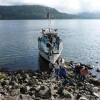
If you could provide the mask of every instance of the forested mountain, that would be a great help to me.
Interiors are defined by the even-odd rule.
[[[56,19],[63,18],[70,18],[69,14],[67,17],[67,14],[61,13],[56,10],[57,9],[42,6],[36,5],[24,5],[22,6],[0,6],[0,19],[47,19],[47,13],[50,12],[51,19],[52,18],[56,18],[54,19],[58,18]]]
[[[46,6],[34,5],[21,5],[19,6],[0,6],[0,19],[47,19],[47,13],[50,12],[50,15],[51,19],[67,19],[82,18],[100,18],[99,14],[98,16],[94,14],[90,14],[84,13],[76,15],[72,14],[70,14],[62,13],[53,8],[45,7]]]

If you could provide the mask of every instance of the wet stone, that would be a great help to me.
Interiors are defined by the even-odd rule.
[[[38,92],[37,91],[37,96],[42,97],[40,98],[46,99],[51,97],[51,93],[50,89],[46,86],[41,86]]]
[[[77,79],[74,79],[74,72],[72,71],[71,64],[70,64],[66,67],[68,70],[68,74],[67,81],[68,81],[64,86],[63,84],[64,80],[62,79],[57,80],[54,78],[50,77],[51,75],[46,72],[34,72],[34,73],[30,71],[24,72],[26,71],[11,72],[5,73],[8,77],[5,79],[1,79],[0,82],[0,92],[1,97],[6,97],[7,96],[13,98],[8,100],[17,100],[15,99],[21,100],[19,99],[26,100],[53,100],[51,99],[56,100],[84,100],[85,97],[85,100],[93,100],[89,98],[98,98],[100,90],[99,85],[100,87],[100,80],[96,80],[98,79],[92,77],[92,73],[89,77],[89,80],[87,80],[83,82]],[[5,98],[3,99],[6,100]]]
[[[25,87],[21,87],[20,89],[20,93],[23,94],[24,94],[28,91],[27,90]]]

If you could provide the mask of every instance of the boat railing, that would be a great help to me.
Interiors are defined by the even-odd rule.
[[[51,34],[54,35],[52,34],[56,35],[59,33],[57,33],[57,29],[53,29],[49,28],[50,29],[42,29],[42,34],[44,35],[48,34],[46,35]]]

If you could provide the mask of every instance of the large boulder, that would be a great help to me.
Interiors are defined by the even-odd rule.
[[[26,94],[27,90],[27,88],[25,87],[21,87],[20,90],[21,95],[22,94]]]
[[[84,65],[90,70],[92,70],[94,68],[90,65]]]
[[[96,86],[100,86],[100,80],[99,80],[95,78],[91,78],[89,81],[90,83],[96,85]]]
[[[6,79],[7,79],[7,78],[6,74],[0,72],[0,81]]]
[[[93,92],[98,92],[99,91],[99,87],[93,87]]]
[[[97,92],[93,92],[93,94],[95,97],[100,99],[99,91],[97,94]]]
[[[4,79],[1,83],[1,85],[3,88],[6,84],[6,81]]]
[[[85,97],[80,97],[79,100],[89,100]]]
[[[99,72],[100,72],[100,68],[97,68],[96,71]]]
[[[46,86],[41,86],[39,90],[36,92],[36,96],[37,96],[43,99],[47,99],[51,97],[51,93],[50,89]]]
[[[68,99],[69,100],[74,100],[74,96],[69,92],[65,89],[63,91],[63,95],[65,99],[66,97],[66,100]]]
[[[0,100],[4,100],[4,96],[0,93]]]

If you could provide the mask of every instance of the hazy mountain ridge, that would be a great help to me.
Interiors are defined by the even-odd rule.
[[[33,5],[21,5],[19,6],[0,6],[0,19],[47,19],[47,13],[50,12],[50,15],[52,19],[79,19],[77,18],[82,19],[87,19],[96,18],[100,18],[100,14],[84,13],[74,15],[76,14],[72,14],[62,13],[53,8],[45,7],[47,6]]]

